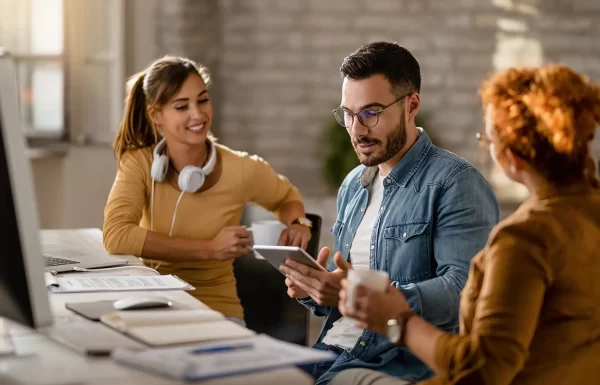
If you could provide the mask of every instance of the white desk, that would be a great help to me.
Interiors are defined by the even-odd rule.
[[[140,371],[115,363],[110,358],[85,356],[39,333],[26,328],[16,327],[17,332],[13,333],[13,342],[19,356],[0,357],[0,384],[5,385],[19,384],[36,385],[131,385],[135,384],[150,385],[169,385],[181,384],[150,373]],[[296,368],[288,368],[204,382],[201,384],[217,385],[234,384],[247,385],[271,384],[304,385],[313,384],[314,380],[308,375]],[[68,294],[54,293],[49,294],[51,306],[56,322],[91,322],[65,308],[65,303],[119,299],[132,293],[72,293]],[[205,308],[206,306],[184,291],[161,291],[161,294],[176,302],[195,308]],[[44,236],[51,236],[53,232],[66,230],[45,230]],[[69,230],[79,231],[90,237],[90,230]],[[101,246],[101,233],[97,230],[96,235]],[[140,264],[136,258],[130,258],[131,263]],[[133,269],[141,275],[144,269]]]

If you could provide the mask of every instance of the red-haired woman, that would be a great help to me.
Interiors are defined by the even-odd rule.
[[[343,315],[354,318],[362,326],[390,336],[396,344],[404,345],[438,374],[426,384],[496,384],[500,385],[600,384],[600,192],[590,145],[600,119],[600,88],[566,66],[548,66],[540,68],[509,69],[495,75],[482,86],[481,95],[486,117],[485,131],[478,136],[488,145],[492,156],[509,178],[527,187],[532,196],[514,213],[491,232],[486,246],[473,260],[468,280],[460,298],[460,335],[448,334],[427,323],[417,314],[411,314],[410,307],[400,291],[391,289],[382,295],[362,287],[355,292],[355,302],[349,306],[345,303],[346,290],[342,289],[339,307]],[[404,380],[391,378],[376,372],[349,370],[334,378],[333,384],[405,384]]]

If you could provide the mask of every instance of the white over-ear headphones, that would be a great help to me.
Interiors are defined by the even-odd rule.
[[[209,139],[209,158],[205,167],[199,167],[191,165],[186,166],[179,172],[178,185],[182,192],[195,193],[201,188],[204,183],[206,176],[212,172],[216,163],[216,150],[214,144]],[[167,156],[162,153],[166,145],[166,139],[163,138],[155,147],[153,151],[153,161],[151,169],[151,175],[154,181],[159,182],[163,182],[167,174],[169,165],[169,160]]]
[[[177,201],[175,208],[169,235],[172,236],[178,206],[184,193],[195,193],[201,188],[205,181],[206,176],[212,172],[215,166],[217,158],[217,154],[216,148],[213,143],[209,139],[209,158],[205,167],[199,167],[191,165],[185,166],[179,173],[178,183],[181,193]],[[164,182],[168,171],[169,163],[168,157],[162,153],[166,145],[166,139],[163,138],[155,147],[153,151],[153,162],[151,168],[152,185],[151,194],[151,221],[150,230],[154,231],[153,219],[154,195],[154,186],[155,182]],[[155,268],[159,268],[160,262]]]

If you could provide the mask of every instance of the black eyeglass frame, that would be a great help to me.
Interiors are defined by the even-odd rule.
[[[368,128],[373,128],[378,124],[380,116],[384,110],[396,103],[409,96],[413,94],[413,92],[409,92],[401,97],[386,105],[379,107],[378,106],[379,110],[375,110],[371,108],[364,108],[357,113],[355,113],[345,108],[340,106],[333,110],[331,110],[337,123],[346,128],[352,127],[354,121],[354,117],[357,116],[360,123],[364,126]],[[367,110],[375,113],[376,120],[374,124],[369,126],[364,123],[362,118],[360,114]],[[352,119],[349,126],[346,126],[345,119],[341,123],[336,114],[339,111],[343,111],[348,114],[352,117]]]

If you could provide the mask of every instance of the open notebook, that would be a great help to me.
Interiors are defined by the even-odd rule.
[[[193,343],[253,336],[254,332],[226,319],[221,313],[208,309],[198,309],[194,310],[168,310],[160,311],[156,310],[146,311],[142,310],[113,312],[105,314],[100,318],[101,322],[139,341],[151,346],[162,346],[189,343]]]

